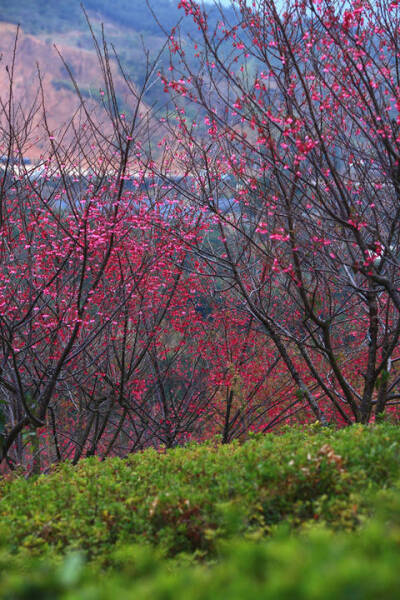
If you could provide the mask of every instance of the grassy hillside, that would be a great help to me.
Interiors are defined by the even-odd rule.
[[[24,30],[28,33],[35,35],[43,33],[48,33],[64,31],[70,29],[85,29],[85,20],[81,9],[79,0],[59,0],[55,3],[51,0],[21,0],[15,4],[0,0],[0,20],[12,23],[20,23]],[[132,2],[125,0],[116,0],[112,2],[108,0],[89,0],[83,3],[87,10],[94,11],[107,20],[138,28],[139,24],[142,31],[154,31],[155,25],[153,20],[144,0],[136,0]],[[159,9],[163,18],[168,17],[168,22],[171,20],[173,13],[177,14],[176,8],[171,8],[170,0],[158,0],[157,5],[157,12]]]
[[[400,542],[400,495],[396,483],[400,476],[400,440],[397,426],[382,425],[374,427],[354,427],[337,432],[315,428],[256,438],[242,445],[206,445],[175,449],[164,454],[149,449],[125,460],[111,459],[100,464],[95,458],[83,461],[76,467],[61,464],[53,473],[28,480],[17,477],[0,483],[0,569],[3,573],[0,588],[0,598],[183,598],[246,598],[248,590],[253,590],[251,598],[393,598],[400,585],[397,561]],[[184,596],[188,585],[194,594]]]
[[[155,19],[145,0],[87,0],[83,2],[96,36],[100,39],[103,22],[107,42],[115,47],[122,66],[139,88],[144,82],[146,71],[146,60],[143,50],[143,46],[149,51],[150,61],[156,58],[166,42],[165,32],[169,32],[184,17],[184,12],[178,9],[178,0],[154,0],[150,3],[154,9]],[[24,33],[35,37],[36,41],[51,47],[52,43],[56,43],[63,56],[72,49],[86,50],[91,51],[95,60],[93,41],[79,0],[19,0],[13,4],[6,0],[0,0],[0,22],[20,24]],[[145,95],[146,104],[161,106],[166,102],[163,86],[155,75]],[[183,31],[194,38],[199,33],[191,18],[184,18],[183,23]],[[210,3],[208,11],[210,19],[210,28],[213,29],[219,17],[219,11]],[[31,75],[25,79],[32,87],[26,95],[31,98],[35,96],[36,73],[33,69]],[[169,63],[168,53],[164,52],[158,62],[158,69],[167,68]],[[79,71],[81,65],[79,61],[69,64],[73,71]],[[54,52],[53,59],[58,66],[59,61],[58,57]],[[63,87],[71,85],[67,76]],[[233,14],[229,8],[225,10],[231,18]],[[39,56],[32,57],[40,63]],[[20,43],[18,53],[23,52]],[[98,88],[102,83],[99,78]],[[59,125],[63,122],[60,116]],[[70,114],[75,111],[71,107]],[[162,24],[163,32],[158,23]]]
[[[51,0],[19,0],[15,3],[11,3],[6,0],[0,0],[0,20],[21,25],[26,32],[35,35],[46,33],[61,32],[70,29],[86,29],[85,20],[81,8],[81,0],[59,0],[55,2]],[[139,33],[159,35],[160,30],[145,0],[86,0],[82,2],[87,11],[92,15],[125,28],[130,28]],[[160,23],[168,30],[174,26],[182,16],[183,12],[177,8],[179,0],[154,0],[150,3]],[[216,18],[218,13],[210,0],[209,13],[212,18]],[[188,26],[194,33],[197,29],[191,26],[188,19]]]

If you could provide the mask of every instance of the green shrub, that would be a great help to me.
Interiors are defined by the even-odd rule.
[[[191,446],[162,453],[150,450],[122,459],[110,459],[102,463],[95,458],[84,460],[76,468],[69,464],[58,465],[52,473],[27,480],[21,477],[0,481],[0,598],[6,600],[124,600],[179,600],[266,599],[391,599],[399,596],[400,572],[397,565],[400,546],[400,481],[399,428],[390,424],[364,427],[356,426],[339,431],[315,427],[286,430],[284,434],[255,437],[244,444]]]
[[[335,533],[318,524],[309,525],[306,531],[294,535],[287,526],[278,528],[273,538],[257,542],[238,539],[220,542],[218,546],[219,560],[209,565],[179,565],[163,560],[159,553],[146,546],[119,547],[112,555],[113,567],[100,577],[99,571],[84,563],[81,554],[68,555],[61,564],[54,565],[54,558],[28,561],[18,574],[9,570],[0,583],[0,597],[4,600],[90,600],[187,600],[248,600],[344,600],[392,600],[400,595],[400,572],[398,566],[400,543],[400,494],[398,490],[384,498],[388,505],[396,506],[389,523],[384,515],[374,519],[356,532]]]
[[[107,565],[111,549],[115,544],[150,543],[158,546],[168,556],[197,552],[205,556],[215,551],[217,541],[226,537],[243,534],[261,538],[283,520],[296,527],[309,520],[325,522],[335,529],[354,529],[373,509],[372,496],[375,490],[390,486],[400,475],[398,427],[386,424],[373,427],[356,426],[339,431],[316,428],[288,430],[282,435],[269,435],[255,438],[242,445],[235,444],[222,446],[208,445],[179,448],[163,453],[150,450],[133,455],[124,460],[113,458],[100,463],[95,457],[82,461],[76,468],[69,464],[59,465],[52,473],[28,480],[17,477],[10,481],[0,481],[0,538],[3,545],[14,553],[37,556],[51,552],[61,553],[76,549]]]

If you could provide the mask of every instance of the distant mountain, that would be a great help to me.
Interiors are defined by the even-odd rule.
[[[46,33],[63,32],[73,29],[86,30],[86,24],[82,9],[80,0],[18,0],[14,3],[7,0],[0,0],[0,20],[11,23],[20,24],[27,33],[38,35]],[[158,20],[166,30],[170,30],[178,21],[182,17],[183,11],[178,9],[179,0],[150,0],[149,5],[153,8],[150,10],[146,0],[84,0],[82,3],[85,9],[93,16],[120,26],[133,29],[135,32],[150,35],[160,35],[160,29],[153,16],[152,11],[156,14]],[[211,19],[215,20],[219,14],[217,9],[211,1],[205,5]],[[189,18],[187,22],[187,30],[196,31],[196,27],[192,25]]]
[[[0,95],[3,99],[7,91],[8,74],[6,68],[10,63],[12,46],[17,24],[21,25],[22,31],[17,53],[15,99],[26,107],[38,92],[36,63],[38,62],[44,75],[47,107],[51,127],[62,126],[76,110],[78,99],[69,75],[53,48],[53,42],[57,45],[76,78],[84,96],[95,106],[102,79],[89,29],[79,0],[0,0],[0,50],[2,57],[0,64]],[[146,65],[143,50],[143,42],[153,58],[165,43],[165,34],[160,27],[169,32],[185,14],[177,8],[179,0],[149,0],[156,15],[155,19],[145,0],[85,0],[84,5],[95,33],[99,36],[103,23],[107,41],[114,45],[123,66],[135,84],[140,87],[145,77]],[[145,98],[147,105],[161,105],[165,100],[162,85],[155,79]],[[198,32],[190,17],[183,20],[183,30],[186,35],[196,36]],[[121,106],[125,108],[128,99],[124,97],[122,78],[116,74],[116,81],[120,96]],[[219,17],[217,8],[210,4],[208,10],[211,25],[215,25]],[[38,142],[38,146],[32,147],[31,154],[36,155],[43,151],[43,144]],[[168,55],[160,58],[160,67],[167,64]]]
[[[49,138],[51,134],[68,152],[68,147],[75,143],[75,134],[72,127],[65,129],[73,117],[76,132],[85,122],[85,115],[79,111],[80,101],[73,84],[64,65],[53,46],[35,36],[25,34],[22,29],[19,33],[15,60],[12,92],[13,96],[13,127],[20,132],[25,115],[32,114],[29,130],[23,153],[30,158],[38,158],[49,149]],[[113,133],[111,125],[103,106],[101,92],[102,73],[95,53],[81,48],[63,45],[58,48],[72,71],[92,118],[106,135]],[[0,97],[2,107],[7,107],[10,90],[9,78],[11,69],[16,31],[15,25],[0,22],[0,52],[2,59],[0,63]],[[118,70],[117,65],[113,65],[113,75],[116,98],[122,110],[127,113],[135,107],[136,101]],[[44,128],[40,86],[38,73],[39,69],[43,89],[47,123],[49,131]],[[0,118],[0,126],[6,125],[5,131],[7,136],[8,128],[3,118]],[[142,103],[141,114],[148,113],[148,108]],[[61,141],[61,131],[64,131]]]

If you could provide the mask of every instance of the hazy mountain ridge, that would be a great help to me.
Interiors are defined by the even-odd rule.
[[[76,28],[84,30],[86,26],[85,19],[79,0],[59,0],[55,3],[51,0],[22,0],[16,4],[12,4],[5,0],[0,0],[0,20],[21,25],[27,33],[35,35],[46,33],[60,32]],[[125,25],[138,26],[141,31],[154,32],[157,27],[146,4],[146,0],[116,0],[112,2],[108,0],[88,0],[82,3],[87,11],[93,11],[105,19]],[[170,20],[174,13],[178,14],[177,3],[169,0],[158,0],[156,4],[160,18]]]
[[[32,117],[30,124],[29,138],[24,149],[25,155],[30,158],[39,158],[48,148],[48,135],[44,128],[39,79],[39,69],[42,81],[47,121],[50,132],[55,135],[66,127],[74,116],[75,126],[79,128],[79,123],[84,121],[84,115],[79,114],[80,101],[67,70],[53,45],[20,30],[18,34],[18,40],[14,66],[13,89],[14,122],[20,127],[25,116],[31,111]],[[89,111],[98,124],[102,124],[104,134],[111,133],[111,126],[99,99],[99,91],[102,81],[102,73],[95,53],[86,49],[65,45],[58,45],[58,49],[73,73]],[[7,106],[10,90],[9,80],[11,69],[13,51],[17,29],[14,24],[0,23],[0,96],[3,108]],[[128,90],[125,81],[114,64],[113,73],[116,94],[120,103],[125,109],[136,102]],[[63,137],[64,146],[72,143],[74,135],[73,129],[69,128]],[[7,129],[3,112],[0,122]]]
[[[55,3],[51,0],[20,0],[17,5],[11,4],[6,0],[0,0],[0,21],[12,23],[21,25],[26,32],[35,35],[51,34],[73,30],[87,31],[87,23],[81,4],[90,17],[97,21],[105,21],[121,27],[131,29],[146,36],[161,36],[160,23],[164,30],[169,31],[183,16],[183,11],[178,9],[179,0],[149,0],[149,6],[146,0],[86,0],[82,3],[78,0],[59,0]],[[211,23],[215,23],[220,14],[218,9],[210,0],[210,4],[204,3]],[[186,32],[193,34],[198,30],[190,18],[184,21],[184,28]],[[230,12],[228,8],[223,12]]]
[[[2,99],[7,100],[8,78],[7,65],[11,64],[12,51],[18,23],[21,28],[17,50],[15,75],[16,81],[14,98],[25,110],[38,94],[37,62],[43,75],[48,119],[52,129],[57,129],[63,126],[76,111],[79,101],[72,81],[53,46],[54,42],[76,78],[83,95],[95,109],[98,104],[98,92],[102,85],[102,78],[88,24],[79,0],[60,0],[55,3],[50,0],[20,0],[12,5],[6,0],[0,0],[0,82]],[[141,86],[145,77],[146,65],[142,44],[150,51],[150,57],[155,57],[165,42],[165,35],[149,9],[145,0],[85,0],[85,9],[94,31],[100,37],[103,23],[107,41],[115,47],[125,69],[137,86]],[[158,20],[165,31],[169,31],[183,16],[183,11],[178,9],[178,0],[158,0],[152,2]],[[145,99],[148,105],[161,104],[165,101],[162,85],[158,85],[155,76],[153,84]],[[123,78],[116,67],[116,83],[123,108],[130,102],[123,90]],[[36,142],[28,152],[35,158],[45,150],[39,134]],[[186,19],[184,31],[195,36],[197,29],[190,19]],[[210,5],[209,11],[213,24],[218,20],[218,10]],[[40,119],[39,113],[35,121],[36,128]]]

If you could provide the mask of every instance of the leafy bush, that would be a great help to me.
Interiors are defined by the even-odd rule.
[[[78,550],[106,565],[114,544],[148,543],[158,546],[166,556],[197,552],[204,556],[214,553],[219,539],[243,534],[262,537],[283,521],[296,528],[309,520],[328,523],[331,528],[353,530],[373,509],[372,495],[378,488],[390,486],[400,475],[398,427],[386,424],[367,427],[357,426],[339,431],[314,428],[289,430],[282,435],[269,435],[251,440],[244,444],[191,446],[162,453],[150,449],[123,460],[114,458],[99,463],[96,457],[82,461],[77,467],[62,463],[52,473],[28,480],[18,477],[0,483],[0,538],[4,546],[13,552],[27,556]]]
[[[123,460],[112,458],[101,463],[95,458],[84,460],[77,467],[62,463],[52,473],[27,480],[19,476],[0,482],[0,598],[7,600],[87,600],[92,599],[183,600],[190,596],[191,600],[260,598],[299,599],[393,599],[400,592],[400,575],[397,567],[400,541],[400,470],[398,427],[387,424],[366,427],[356,426],[338,431],[313,426],[305,430],[291,429],[280,435],[259,436],[243,444],[190,446],[158,454],[153,448]]]
[[[355,600],[391,600],[400,594],[400,576],[398,565],[400,538],[400,494],[398,490],[385,498],[386,503],[391,505],[391,519],[388,523],[383,514],[357,532],[342,532],[335,534],[324,527],[313,524],[300,534],[294,536],[287,527],[280,528],[271,540],[259,542],[238,539],[219,544],[219,562],[209,565],[175,565],[162,561],[159,554],[148,547],[129,546],[114,552],[112,558],[114,568],[106,573],[99,584],[99,572],[84,563],[82,556],[78,554],[69,555],[61,564],[55,565],[54,558],[47,561],[29,561],[22,576],[13,569],[10,573],[8,564],[4,561],[6,575],[0,585],[0,597],[6,600],[23,600],[59,598],[65,600],[86,600],[92,598],[100,600],[184,600],[189,597],[193,600],[244,600],[249,598],[256,600],[278,599],[283,600],[344,600],[348,598]]]

